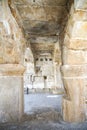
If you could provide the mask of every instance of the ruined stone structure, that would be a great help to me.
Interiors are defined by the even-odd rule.
[[[63,61],[62,70],[64,83],[67,95],[64,97],[63,104],[63,116],[64,120],[72,122],[75,121],[84,121],[86,117],[86,85],[87,75],[86,70],[87,72],[86,60],[87,60],[86,56],[87,50],[86,51],[87,29],[87,19],[86,15],[87,7],[87,2],[84,0],[80,1],[80,0],[78,1],[74,1],[74,5],[73,3],[71,9],[69,16],[69,19],[67,24],[66,31],[62,48],[63,54]]]
[[[87,116],[87,107],[86,103],[87,95],[86,97],[87,83],[87,56],[86,58],[87,52],[87,0],[13,0],[15,1],[9,0],[1,0],[0,3],[0,122],[5,122],[16,121],[20,120],[23,115],[24,106],[23,103],[23,74],[28,75],[34,82],[35,87],[39,85],[38,82],[41,81],[43,88],[49,88],[57,90],[64,87],[65,91],[65,96],[63,97],[62,114],[64,121],[71,122],[82,122],[86,120]]]
[[[25,70],[24,66],[23,65],[23,56],[25,45],[25,39],[22,32],[22,28],[18,24],[15,17],[13,15],[11,11],[9,6],[8,5],[8,1],[3,0],[1,1],[0,2],[0,122],[11,121],[17,120],[21,118],[23,113],[23,77],[22,77]],[[14,108],[13,105],[13,104],[15,104]]]

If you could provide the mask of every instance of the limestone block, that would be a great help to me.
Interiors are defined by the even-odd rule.
[[[56,42],[55,44],[54,51],[54,55],[53,59],[54,57],[54,62],[57,63],[61,64],[61,49],[59,43],[60,42]]]
[[[86,10],[80,9],[76,9],[72,3],[71,11],[70,9],[70,12],[69,16],[70,14],[69,20],[72,19],[74,21],[82,21],[87,20],[87,15]]]
[[[76,21],[87,21],[87,14],[85,10],[78,10],[74,12],[73,16],[73,20]]]
[[[1,2],[2,10],[0,10],[1,14],[2,14],[0,18],[0,63],[8,63],[12,64],[12,63],[14,64],[23,63],[23,55],[25,47],[25,41],[23,33],[18,24],[15,18],[14,17],[12,10],[11,11],[8,5],[8,1],[6,0],[1,0]]]
[[[67,25],[66,31],[68,36],[69,36],[75,39],[85,39],[83,40],[87,39],[86,37],[87,33],[87,15],[86,10],[75,10],[73,4],[69,15],[69,19]]]
[[[26,4],[27,3],[32,6],[33,5],[43,6],[44,5],[55,6],[59,6],[57,5],[62,6],[66,4],[66,0],[53,0],[55,1],[51,0],[50,1],[48,0],[44,0],[44,2],[41,0],[36,0],[35,2],[31,0],[27,1],[29,0],[26,0],[25,3]],[[16,0],[15,0],[15,4],[24,4],[24,1],[18,0],[20,1]]]
[[[55,1],[52,0],[48,1],[50,0],[45,0],[44,3],[51,6],[61,6],[66,5],[66,0],[53,0]],[[39,1],[40,0],[38,0],[38,1]]]
[[[53,44],[57,43],[58,39],[58,36],[48,36],[50,37],[46,36],[42,37],[40,36],[36,37],[38,36],[34,37],[36,36],[33,37],[33,35],[30,39],[30,43],[34,44],[33,43],[39,44],[38,43],[42,44],[40,43],[44,44],[47,43],[48,44],[53,43]]]
[[[25,70],[24,66],[23,66],[19,64],[0,64],[0,75],[7,76],[16,76],[14,75],[18,76],[23,75],[23,74]]]
[[[0,63],[0,123],[9,122],[19,121],[22,117],[24,112],[24,103],[23,105],[24,101],[22,100],[24,100],[23,93],[23,76],[22,76],[24,72],[24,70],[25,70],[23,66],[19,65],[5,64],[1,65]]]
[[[65,46],[70,49],[79,50],[87,50],[87,40],[83,39],[78,38],[80,39],[75,39],[70,37],[66,34],[65,36],[64,43]]]
[[[63,118],[65,121],[72,122],[81,122],[85,120],[86,118],[86,111],[85,96],[85,80],[87,80],[87,75],[86,70],[87,72],[87,66],[85,65],[79,66],[81,65],[73,65],[71,66],[67,65],[63,65],[61,71],[62,69],[62,73],[64,84],[65,89],[66,93],[66,96],[64,96],[63,101]]]
[[[0,122],[2,123],[6,122],[10,122],[19,121],[20,117],[22,117],[23,114],[23,106],[20,107],[22,101],[20,100],[24,100],[22,98],[23,95],[21,95],[23,90],[22,78],[20,77],[11,77],[5,76],[7,77],[0,76]],[[20,112],[21,110],[22,112]],[[20,98],[22,99],[19,99]]]
[[[78,77],[79,79],[79,76],[84,78],[85,77],[87,76],[87,72],[86,74],[87,69],[87,65],[66,65],[62,66],[62,76],[65,77],[63,76],[70,77]]]
[[[6,38],[2,39],[0,39],[0,63],[14,63],[15,64],[23,62],[22,61],[23,55],[23,51],[22,53],[23,49],[22,47],[24,46],[20,45],[19,40],[18,42],[13,40],[9,38],[4,39]]]
[[[49,20],[53,21],[57,21],[59,17],[60,20],[60,13],[63,13],[64,12],[65,17],[67,13],[67,12],[65,8],[66,7],[60,6],[62,7],[58,6],[44,6],[44,8],[41,7],[43,6],[34,6],[28,5],[30,6],[25,5],[27,6],[17,6],[19,12],[22,18],[25,19],[35,20],[44,21],[51,21]]]
[[[87,1],[85,0],[75,0],[74,4],[75,2],[74,6],[75,4],[75,9],[78,10],[87,10]]]
[[[87,40],[87,21],[82,22],[84,21],[78,21],[80,22],[75,22],[73,29],[72,36],[72,37],[76,39],[76,38],[79,39],[77,38]]]
[[[64,53],[63,51],[63,63],[66,64],[73,65],[77,65],[82,64],[80,65],[85,64],[87,63],[87,51],[77,50],[71,50],[70,48],[70,50],[65,47],[63,49]]]
[[[70,17],[70,19],[68,23],[67,30],[66,28],[67,35],[73,39],[76,39],[87,40],[87,21],[76,21],[76,22],[72,19]]]
[[[60,67],[60,65],[58,63],[54,62],[54,74],[55,84],[55,88],[59,88],[58,89],[62,88],[63,90],[63,84],[61,76]]]
[[[66,34],[70,37],[72,36],[72,32],[74,24],[74,22],[71,16],[70,17],[67,24],[66,30]]]

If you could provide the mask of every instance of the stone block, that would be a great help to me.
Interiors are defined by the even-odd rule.
[[[62,73],[64,84],[65,89],[66,93],[66,95],[63,99],[63,119],[68,122],[81,122],[85,120],[86,118],[86,111],[85,96],[85,87],[86,87],[84,83],[85,83],[85,80],[87,80],[87,76],[86,72],[87,70],[87,66],[85,65],[79,66],[81,65],[68,66],[70,65],[64,65],[62,68]]]
[[[20,7],[18,7],[20,12],[23,19],[38,20],[38,22],[41,21],[57,21],[57,19],[60,23],[60,13],[66,12],[63,14],[66,16],[67,13],[65,8],[64,7],[52,6],[44,6],[44,8],[43,8],[40,6],[31,6],[33,7],[30,6],[28,7],[24,7],[26,8]],[[25,14],[26,12],[26,16]],[[29,12],[31,13],[28,13]]]
[[[78,21],[74,23],[72,34],[72,38],[79,39],[77,38],[87,40],[87,21]]]
[[[87,50],[87,40],[83,39],[78,38],[80,39],[75,39],[70,37],[66,34],[65,36],[64,43],[65,46],[70,49],[79,50]]]
[[[87,14],[85,10],[78,10],[74,12],[73,19],[75,21],[87,21]]]
[[[19,0],[20,1],[16,0],[15,1],[15,3],[16,5],[21,4],[21,5],[28,4],[32,6],[35,5],[41,6],[45,5],[52,6],[62,6],[66,5],[66,0],[53,0],[55,1],[51,0],[50,1],[48,0],[44,0],[44,3],[42,0],[38,0],[32,1],[34,0],[24,1],[26,2]]]
[[[84,78],[85,77],[87,76],[87,72],[86,74],[87,70],[87,65],[86,64],[84,65],[63,65],[61,68],[62,76],[65,77],[63,76],[70,77],[75,77],[79,78],[79,76]]]
[[[24,101],[23,92],[23,76],[22,76],[24,71],[24,67],[23,67],[20,65],[2,64],[4,65],[0,65],[0,123],[11,122],[20,121],[22,117],[24,112],[23,113],[24,109],[24,104],[22,103],[24,103],[23,99]]]
[[[85,0],[75,0],[74,4],[75,3],[74,5],[76,10],[87,10],[87,1]]]
[[[71,18],[70,17],[66,30],[67,35],[72,39],[76,39],[87,40],[87,21],[86,20],[84,21],[76,21],[78,20],[74,21],[74,17],[73,19]]]
[[[70,50],[72,49],[69,50],[68,48],[64,47],[63,50],[63,63],[66,64],[73,65],[77,65],[82,64],[80,65],[85,64],[87,63],[87,51],[79,50]]]

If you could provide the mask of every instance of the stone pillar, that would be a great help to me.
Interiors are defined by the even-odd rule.
[[[87,19],[86,14],[87,8],[83,8],[87,5],[84,0],[78,0],[78,2],[76,2],[74,6],[73,4],[70,13],[69,20],[67,25],[66,32],[62,49],[63,51],[62,55],[63,59],[63,64],[61,68],[63,78],[64,86],[66,91],[66,95],[63,98],[63,117],[64,121],[71,122],[80,122],[85,121],[86,117],[86,109],[85,98],[86,92],[87,74]],[[81,5],[80,3],[81,1]]]
[[[53,58],[54,70],[54,78],[55,82],[54,80],[55,90],[57,89],[61,89],[62,88],[63,90],[63,83],[62,82],[60,69],[61,63],[61,50],[59,44],[59,40],[56,44],[55,42],[54,56]]]
[[[24,92],[23,87],[23,76],[24,70],[25,70],[23,66],[18,64],[0,64],[0,123],[7,122],[21,121],[20,120],[23,115],[24,111],[24,97],[23,90]]]
[[[86,66],[80,65],[82,66],[78,65],[74,65],[70,66],[71,65],[66,65],[62,67],[62,72],[64,84],[66,92],[66,94],[63,98],[63,119],[68,122],[81,122],[85,120],[85,82],[87,79],[87,74],[84,72],[87,72],[87,66],[85,65]]]
[[[25,69],[24,68],[21,64],[23,64],[24,54],[25,44],[26,42],[23,33],[22,29],[20,29],[20,27],[17,22],[18,20],[13,16],[17,14],[16,13],[14,14],[12,10],[9,6],[8,4],[8,0],[1,0],[0,3],[0,15],[1,13],[0,22],[0,60],[0,123],[3,122],[19,121],[21,118],[23,114],[23,93],[23,74]],[[15,5],[14,8],[12,5],[13,9],[15,9]],[[9,4],[11,4],[10,2]]]
[[[63,89],[63,85],[61,75],[60,69],[60,65],[56,62],[54,62],[54,73],[55,85],[55,89]]]

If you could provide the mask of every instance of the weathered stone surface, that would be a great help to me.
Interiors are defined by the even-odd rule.
[[[18,121],[22,118],[23,114],[23,86],[22,81],[24,80],[20,77],[15,77],[17,76],[13,77],[5,76],[6,77],[0,76],[0,123],[3,122],[1,123],[7,122],[11,122]]]
[[[74,36],[74,38],[78,38],[82,39],[87,40],[87,21],[78,21],[80,22],[76,22],[73,27],[72,35],[72,39]]]
[[[55,42],[54,54],[53,61],[54,67],[54,71],[55,85],[55,90],[57,88],[58,89],[63,88],[63,82],[62,82],[60,69],[61,63],[61,51],[60,46],[58,41],[56,44]]]
[[[87,32],[87,22],[85,21],[73,21],[72,18],[69,22],[69,24],[67,28],[67,34],[73,39],[82,39],[87,40],[87,36],[86,38]]]
[[[66,65],[62,67],[63,79],[65,87],[66,93],[66,95],[63,100],[63,118],[65,121],[72,122],[81,122],[85,120],[86,119],[85,108],[86,108],[85,101],[85,89],[86,85],[85,87],[86,84],[84,84],[85,82],[86,79],[87,81],[87,76],[86,72],[87,70],[87,66],[77,66],[79,65],[75,66],[76,65],[72,66]]]
[[[78,10],[87,10],[87,1],[85,0],[75,0],[75,9]]]
[[[87,32],[87,19],[86,10],[81,10],[83,9],[78,10],[74,9],[74,8],[73,4],[71,9],[69,18],[66,30],[67,35],[72,39],[76,39],[79,40],[77,39],[86,40],[87,38],[86,39]]]
[[[0,64],[0,75],[3,76],[1,75],[6,76],[6,75],[9,76],[16,76],[14,75],[18,76],[16,75],[21,76],[22,76],[25,70],[25,67],[19,64]]]
[[[24,107],[23,102],[23,74],[25,70],[25,68],[20,64],[23,64],[23,59],[24,55],[23,55],[25,47],[25,41],[24,36],[22,30],[19,26],[15,18],[14,18],[9,6],[8,5],[8,1],[6,0],[0,0],[2,9],[0,11],[1,15],[0,20],[0,122],[10,122],[19,121],[21,118],[23,114],[24,109],[22,108]]]
[[[38,75],[36,72],[35,76],[39,75],[40,76],[47,76],[47,80],[46,81],[49,85],[52,81],[53,86],[55,86],[54,83],[54,68],[55,70],[57,69],[56,73],[56,77],[55,79],[56,81],[59,77],[59,68],[55,68],[53,64],[54,60],[58,62],[58,65],[61,61],[59,60],[61,60],[60,47],[58,51],[56,50],[55,58],[54,57],[55,44],[59,41],[58,37],[60,30],[60,25],[63,24],[61,31],[64,27],[64,23],[66,22],[67,18],[67,11],[66,6],[67,8],[66,0],[54,0],[56,1],[48,0],[43,0],[45,1],[39,0],[35,1],[29,0],[31,1],[25,0],[26,1],[20,0],[18,1],[16,0],[14,2],[23,21],[23,25],[26,37],[30,42],[33,54],[34,54],[34,58],[35,60],[37,59],[39,60],[35,62],[35,66],[37,71],[39,70]],[[30,66],[33,66],[32,63],[28,63],[31,65],[27,67],[30,68],[34,68]],[[62,23],[63,19],[63,17],[65,18],[64,22]],[[41,58],[44,61],[40,61]],[[30,69],[30,71],[28,74],[30,73],[32,69]],[[50,53],[51,57],[48,56]],[[30,57],[26,58],[29,59],[30,59]],[[62,85],[59,82],[60,86]],[[58,81],[57,81],[56,86],[58,82]],[[52,60],[53,60],[53,61],[49,61]],[[60,81],[61,79],[58,80]],[[42,77],[41,78],[42,80]],[[35,85],[35,82],[34,83]],[[48,88],[48,85],[47,86]]]
[[[23,56],[25,45],[25,41],[24,36],[22,30],[18,25],[15,19],[14,18],[12,13],[9,7],[8,6],[8,2],[6,1],[1,1],[2,3],[2,14],[4,15],[1,15],[0,26],[0,51],[1,49],[0,53],[1,51],[0,56],[1,58],[0,63],[15,63],[13,64],[23,63]]]
[[[87,18],[86,14],[87,8],[86,10],[87,2],[84,0],[76,0],[74,4],[75,4],[73,7],[73,4],[70,13],[69,20],[66,28],[66,32],[63,47],[62,46],[63,51],[62,58],[63,60],[62,73],[64,85],[66,91],[66,95],[63,100],[63,118],[65,121],[72,122],[80,122],[85,120],[86,118],[86,103],[85,105],[86,97],[86,87],[87,73],[86,75],[87,68],[86,63],[87,65],[87,57],[86,59],[87,51],[87,43],[86,45],[87,39]],[[74,7],[75,5],[75,9]]]
[[[48,36],[40,37],[42,36],[34,37],[36,36],[30,38],[30,43],[33,44],[34,43],[39,44],[37,43],[46,44],[46,43],[49,44],[51,43],[54,44],[58,41],[58,36]],[[31,46],[32,46],[32,45],[31,44]]]
[[[23,96],[23,79],[22,74],[23,76],[24,70],[25,70],[23,66],[11,64],[2,64],[4,65],[0,65],[0,123],[3,122],[3,123],[6,122],[11,122],[18,121],[22,118],[24,109],[23,106],[24,108],[23,99],[24,101]]]
[[[74,22],[75,20],[78,21],[82,21],[83,19],[83,21],[87,20],[87,16],[86,11],[82,10],[77,10],[74,15],[73,18]]]
[[[35,1],[27,0],[17,0],[13,1],[9,0],[1,0],[0,3],[0,33],[0,87],[1,91],[0,98],[0,122],[4,122],[14,120],[19,120],[23,113],[23,89],[22,84],[23,78],[22,76],[24,72],[24,67],[20,65],[24,63],[24,56],[25,56],[26,71],[33,84],[35,88],[37,84],[39,85],[38,81],[41,79],[41,84],[43,84],[44,88],[48,87],[48,88],[61,86],[61,79],[60,66],[62,63],[62,72],[63,80],[66,92],[66,95],[63,100],[63,117],[65,121],[72,122],[80,122],[85,120],[87,111],[85,110],[86,108],[85,102],[86,98],[87,74],[86,75],[87,68],[86,63],[87,65],[87,57],[86,59],[87,51],[87,4],[86,0],[74,0],[69,16],[67,18],[67,14],[69,10],[70,5],[68,4],[72,3],[72,0],[70,2],[66,0],[39,0]],[[64,29],[67,19],[69,19],[66,27],[64,31]],[[25,45],[27,39],[27,49],[25,50]],[[13,102],[16,105],[13,109]],[[24,49],[26,54],[24,55]],[[23,37],[25,33],[25,38]],[[65,32],[65,37],[64,35]]]
[[[61,20],[59,16],[60,16],[60,13],[62,13],[66,11],[67,10],[63,7],[55,6],[46,6],[48,5],[44,6],[44,8],[41,6],[33,6],[30,5],[26,6],[20,6],[22,7],[18,6],[18,10],[19,10],[22,17],[24,19],[36,20],[43,21],[55,21],[59,20],[60,23],[60,19]]]
[[[86,51],[80,50],[72,50],[65,47],[62,49],[64,49],[63,52],[64,50],[63,55],[63,63],[65,64],[74,65],[78,65],[81,64],[79,65],[86,64],[87,62],[87,51],[85,50]]]
[[[53,0],[55,1],[49,0],[51,1],[47,0],[42,1],[44,0],[38,0],[34,2],[35,1],[29,0],[25,0],[25,4],[23,0],[18,0],[20,1],[15,0],[15,4],[21,5],[21,4],[25,5],[23,4],[36,5],[42,6],[40,5],[44,6],[43,5],[56,6],[62,6],[66,5],[66,0]]]
[[[71,38],[66,34],[65,37],[64,44],[67,48],[77,50],[87,50],[87,40],[86,39],[82,39],[78,38],[77,39]]]
[[[20,1],[15,0],[14,2],[17,8],[19,13],[23,20],[23,25],[25,33],[28,39],[29,38],[31,42],[31,47],[33,46],[32,41],[36,42],[35,43],[39,41],[37,40],[41,37],[43,38],[42,42],[39,44],[34,44],[36,45],[32,48],[37,48],[34,50],[36,53],[36,50],[39,51],[39,48],[45,48],[45,49],[41,51],[43,52],[44,50],[44,53],[46,48],[46,51],[50,49],[51,48],[53,48],[54,44],[55,43],[53,43],[55,39],[56,41],[56,37],[53,36],[59,35],[60,28],[59,27],[62,23],[63,16],[64,17],[66,22],[67,17],[66,0],[63,0],[59,1],[61,0],[56,1],[58,0],[53,1],[51,0],[50,1],[48,0],[43,1],[41,0],[34,1],[36,2],[30,0],[29,2],[28,0],[24,1],[20,0]],[[48,45],[48,42],[50,39],[51,41],[50,45],[51,44],[53,45],[49,46],[49,44],[48,46],[44,44],[45,45],[39,45],[44,41],[45,44],[46,42],[47,41],[47,43]],[[31,39],[28,34],[33,35],[33,39],[34,39],[33,41],[31,36]],[[49,39],[49,40],[45,40],[48,38]],[[63,24],[62,29],[64,26]],[[54,39],[52,41],[51,39]],[[45,38],[42,37],[44,36]],[[46,46],[48,47],[43,47]],[[50,37],[52,38],[50,38],[48,37]],[[64,15],[61,15],[62,14]]]
[[[54,72],[55,84],[55,89],[61,89],[62,88],[63,90],[63,83],[61,74],[60,67],[61,65],[56,62],[54,62]]]
[[[62,69],[62,73],[63,77],[74,78],[74,77],[77,78],[81,77],[82,78],[86,77],[87,75],[86,70],[87,72],[87,65],[65,65],[61,67]]]

